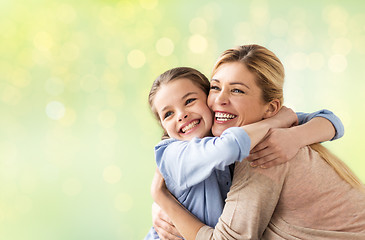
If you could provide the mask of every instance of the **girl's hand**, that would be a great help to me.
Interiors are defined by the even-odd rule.
[[[165,240],[163,239],[170,240],[181,240],[182,238],[176,228],[171,221],[167,214],[155,203],[153,203],[152,206],[152,220],[153,226],[158,235],[159,235],[160,239]]]
[[[158,203],[159,198],[164,194],[168,193],[168,189],[166,187],[165,182],[158,168],[156,168],[154,176],[152,181],[151,188],[151,195],[154,200],[154,201]]]
[[[291,109],[284,106],[282,106],[282,107],[276,115],[272,117],[272,118],[277,120],[279,124],[277,127],[289,127],[294,126],[298,124],[298,119],[296,113]]]
[[[259,166],[263,168],[268,168],[287,162],[295,156],[299,150],[301,146],[291,128],[273,128],[275,129],[270,129],[266,137],[257,145],[251,150],[250,155],[245,160],[252,162],[249,164],[253,167]]]

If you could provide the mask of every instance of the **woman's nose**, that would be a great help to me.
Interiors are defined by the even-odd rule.
[[[228,94],[224,91],[221,91],[217,96],[215,100],[216,103],[221,105],[225,105],[229,102],[229,98]]]

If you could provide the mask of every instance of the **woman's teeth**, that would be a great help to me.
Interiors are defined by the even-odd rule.
[[[216,112],[215,115],[216,120],[219,121],[227,121],[232,119],[236,117],[235,115],[224,113]]]
[[[192,122],[186,126],[181,129],[182,132],[184,133],[188,131],[198,125],[200,122],[199,120],[196,120]]]

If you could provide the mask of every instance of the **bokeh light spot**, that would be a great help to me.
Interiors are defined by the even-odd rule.
[[[60,123],[65,126],[72,126],[76,120],[76,113],[73,109],[69,108],[67,108],[66,107],[64,116],[60,119]]]
[[[49,33],[45,32],[38,32],[34,37],[33,41],[36,48],[41,51],[47,51],[52,47],[54,43],[53,44],[53,40],[52,36]]]
[[[205,19],[201,18],[196,18],[192,19],[189,25],[190,32],[193,34],[205,34],[207,31],[207,24]]]
[[[82,184],[81,183],[78,179],[74,178],[70,178],[66,180],[65,180],[62,186],[63,191],[66,195],[73,196],[74,196],[80,193],[82,188]]]
[[[174,44],[171,39],[165,37],[160,39],[159,39],[156,44],[156,49],[158,53],[162,56],[167,56],[171,55],[174,50]]]
[[[307,64],[307,58],[306,54],[300,52],[296,52],[289,56],[289,61],[287,62],[291,65],[288,65],[292,68],[290,69],[297,70],[302,70],[306,68]]]
[[[54,120],[58,120],[62,118],[64,116],[65,112],[65,108],[63,104],[63,103],[56,101],[52,101],[48,103],[46,107],[46,113],[49,118]]]
[[[20,91],[16,88],[11,86],[8,86],[3,89],[2,97],[2,101],[10,105],[16,105],[21,101],[22,97],[22,95]]]
[[[133,68],[140,68],[145,64],[146,60],[145,54],[140,50],[136,49],[134,50],[133,50],[129,53],[127,58],[129,65]]]
[[[314,70],[318,70],[322,69],[325,63],[325,60],[323,55],[319,53],[315,52],[310,54],[307,57],[307,64],[308,68]]]
[[[287,34],[288,30],[288,22],[283,19],[279,18],[272,20],[270,24],[270,30],[273,35],[277,37],[283,37]]]
[[[251,2],[250,9],[250,13],[252,20],[255,24],[259,26],[263,26],[269,22],[269,8],[267,2],[264,0],[254,0]]]
[[[103,172],[103,179],[108,183],[113,184],[119,182],[119,181],[121,177],[121,171],[119,167],[115,165],[110,165],[105,168]]]
[[[77,60],[80,54],[80,50],[79,46],[72,42],[67,42],[69,43],[65,43],[60,49],[60,55],[65,61],[70,62]]]
[[[131,196],[129,194],[125,193],[119,193],[115,199],[115,205],[116,209],[122,212],[126,212],[130,210],[132,208],[133,204],[133,200]]]
[[[101,126],[105,128],[110,128],[114,127],[114,126],[116,122],[116,116],[114,112],[110,110],[105,110],[101,112],[100,112],[98,116],[98,121],[100,125]]]
[[[339,54],[335,54],[329,58],[328,65],[329,69],[333,72],[338,73],[345,71],[345,70],[347,67],[347,60],[345,56]]]
[[[80,84],[81,87],[84,91],[92,93],[92,92],[96,91],[99,87],[99,80],[96,76],[89,74],[87,74],[81,79]]]
[[[63,93],[64,89],[64,85],[63,81],[57,78],[50,78],[46,81],[45,85],[45,89],[48,94],[53,96],[57,96]]]
[[[352,49],[352,45],[350,40],[346,38],[339,38],[335,40],[332,47],[333,53],[337,54],[344,55],[348,54],[351,50]]]
[[[158,3],[158,0],[140,0],[140,5],[144,8],[148,10],[151,10],[157,7]]]
[[[73,23],[76,17],[76,13],[74,9],[71,5],[65,4],[61,4],[58,8],[56,14],[59,20],[67,24]]]
[[[188,41],[189,49],[194,53],[202,53],[206,51],[208,44],[206,38],[198,34],[195,34],[189,38],[189,43]]]

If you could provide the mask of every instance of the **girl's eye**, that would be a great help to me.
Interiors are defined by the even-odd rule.
[[[245,93],[245,92],[239,89],[232,89],[232,92],[237,93]]]
[[[196,100],[196,98],[190,98],[192,99],[187,99],[185,103],[185,105],[187,105],[192,102]]]
[[[164,119],[172,115],[174,113],[171,111],[169,111],[165,113],[164,118]]]

